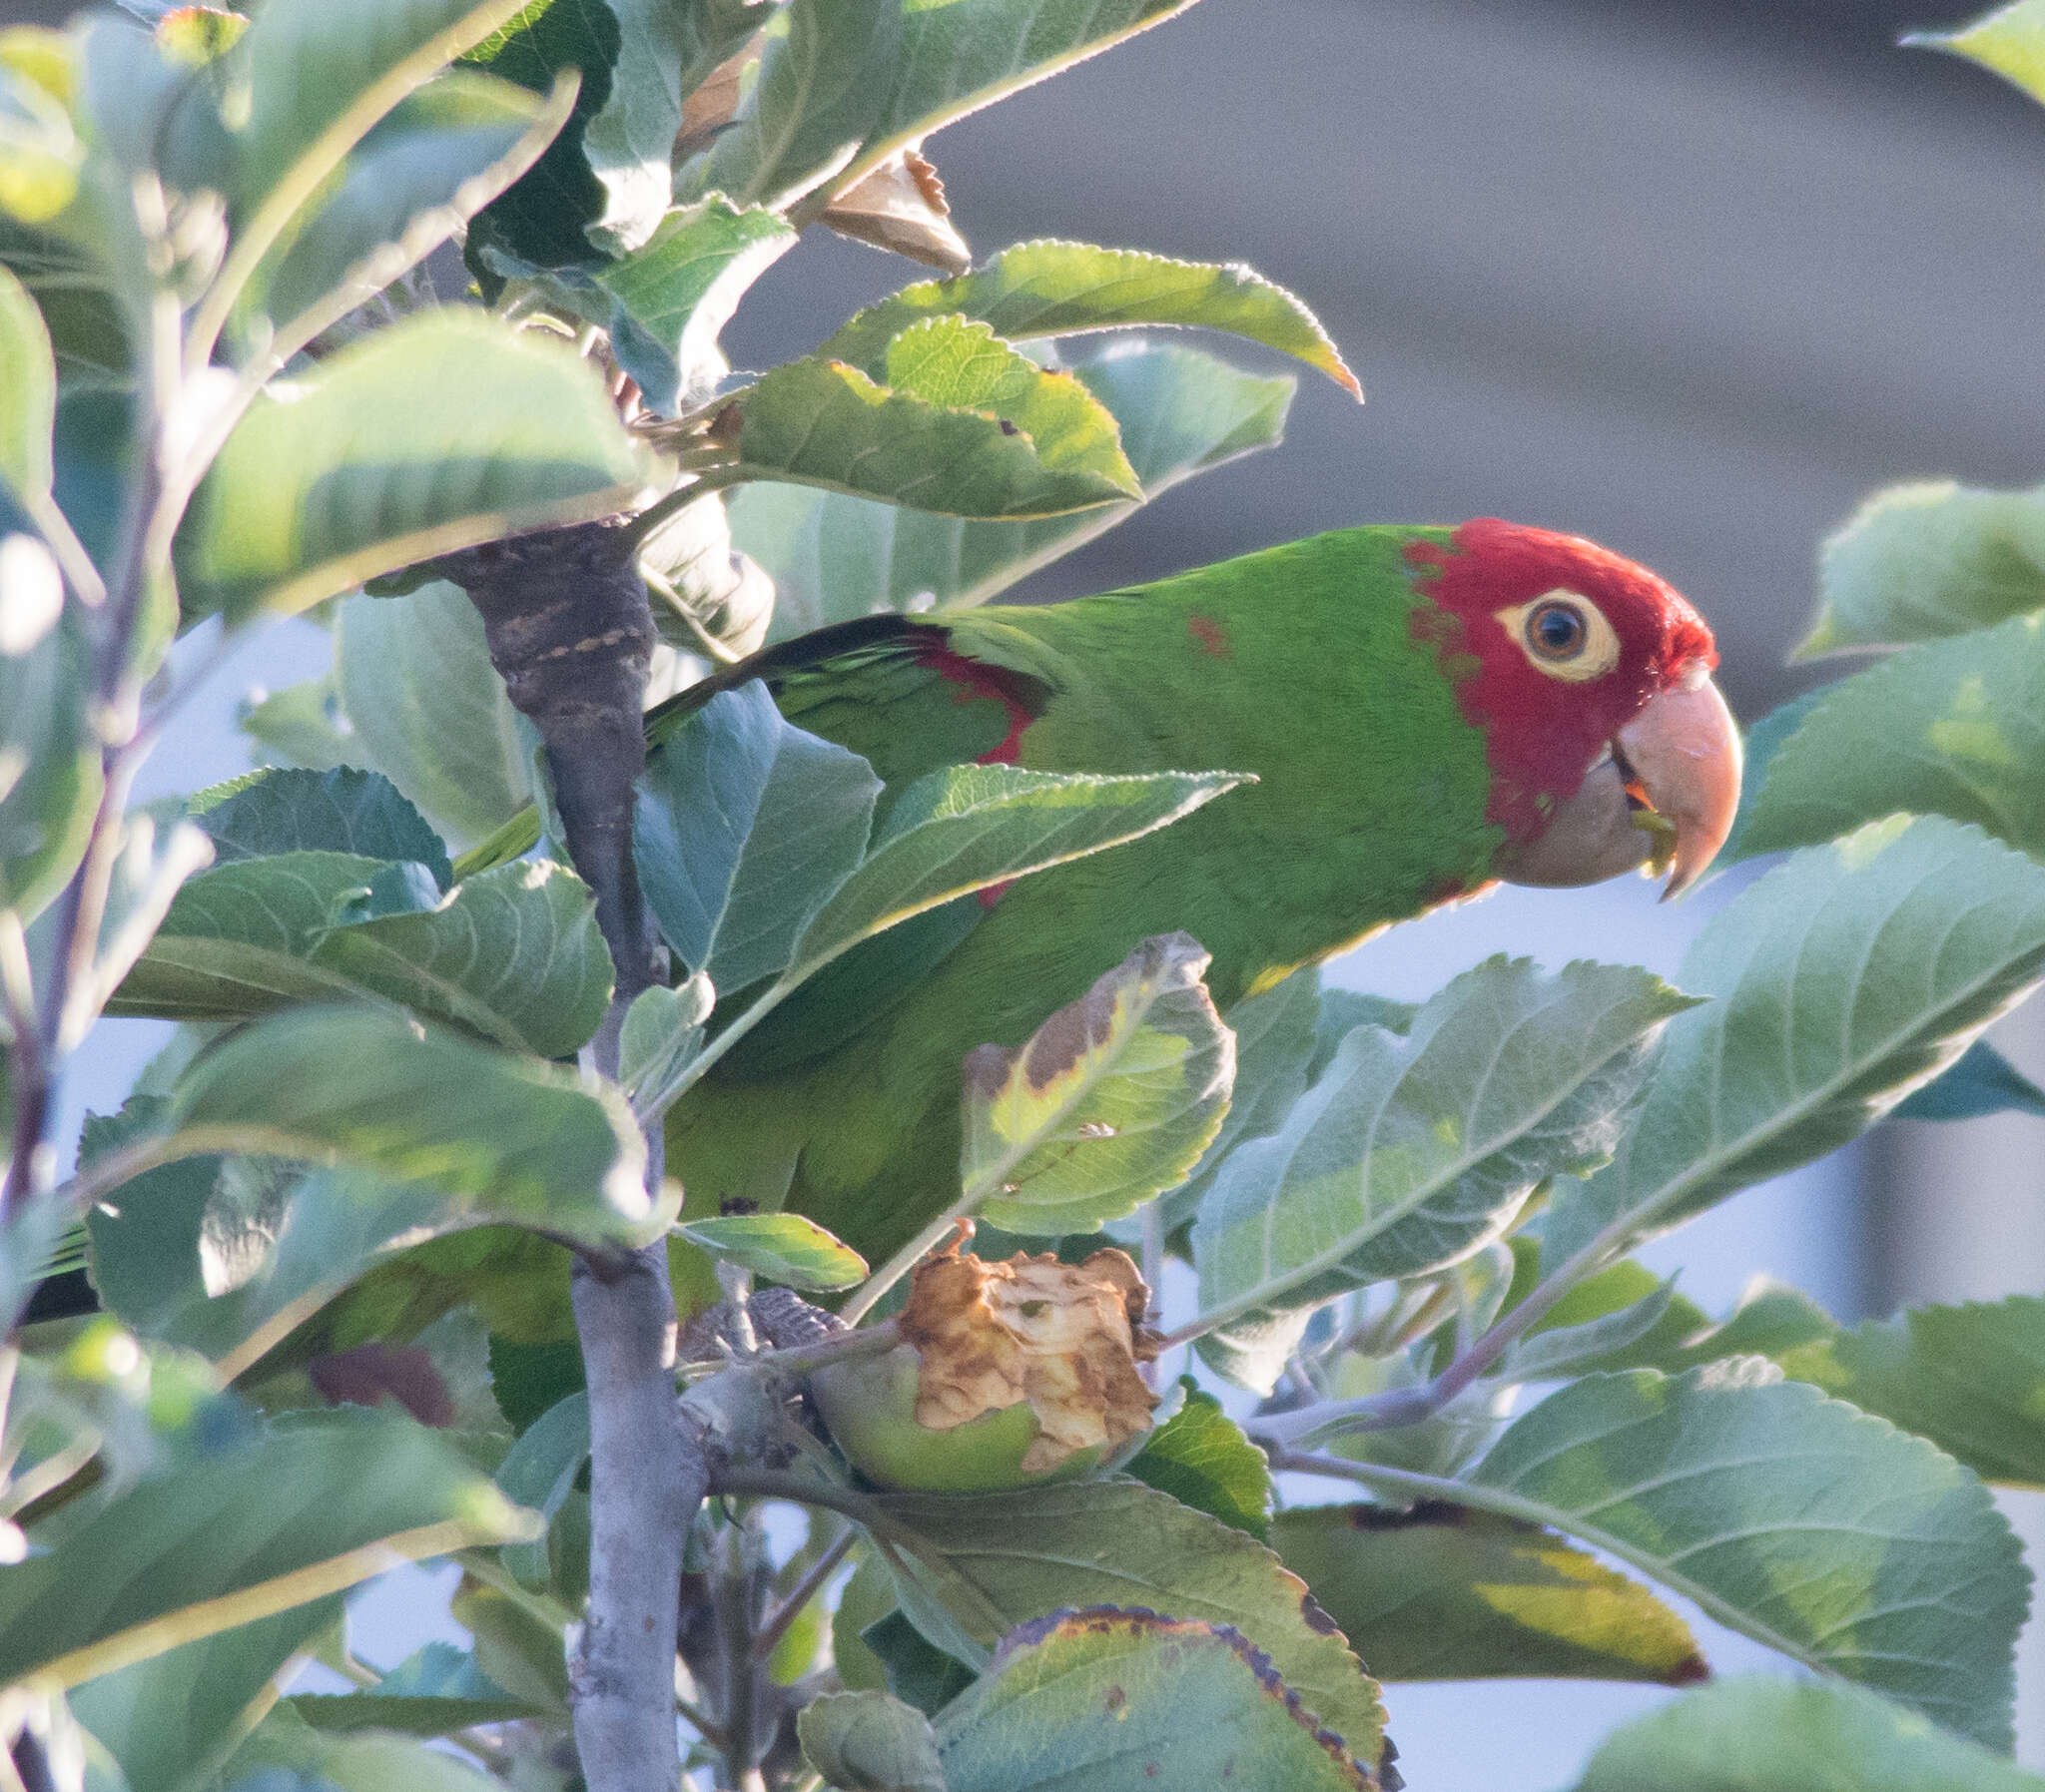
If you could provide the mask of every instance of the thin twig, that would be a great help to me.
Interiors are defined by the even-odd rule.
[[[771,1655],[785,1633],[806,1606],[819,1594],[851,1548],[856,1536],[855,1530],[848,1525],[809,1569],[781,1605],[763,1625],[752,1641],[754,1659],[764,1661]]]

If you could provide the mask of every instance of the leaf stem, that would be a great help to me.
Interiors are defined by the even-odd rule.
[[[1542,1282],[1427,1384],[1341,1402],[1325,1402],[1248,1421],[1245,1428],[1250,1436],[1286,1449],[1348,1433],[1393,1429],[1419,1424],[1443,1410],[1489,1370],[1577,1284],[1603,1266],[1605,1252],[1596,1240]]]

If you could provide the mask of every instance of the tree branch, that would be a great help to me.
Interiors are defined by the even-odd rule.
[[[577,1257],[571,1292],[589,1393],[592,1465],[590,1579],[587,1611],[569,1675],[576,1744],[589,1792],[667,1792],[681,1783],[673,1695],[683,1539],[708,1484],[702,1429],[678,1409],[674,1388],[677,1329],[664,1239],[624,1257]],[[439,569],[466,590],[484,622],[488,650],[514,705],[535,723],[544,744],[570,861],[594,894],[596,917],[616,969],[612,1001],[586,1059],[599,1074],[615,1079],[623,1016],[632,998],[662,976],[658,942],[639,890],[632,850],[633,786],[644,764],[642,696],[655,632],[629,534],[613,524],[583,524],[489,544],[445,559]],[[647,1133],[649,1187],[657,1190],[664,1170],[658,1123]]]

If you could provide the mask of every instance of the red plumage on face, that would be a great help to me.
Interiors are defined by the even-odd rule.
[[[1404,549],[1420,590],[1433,602],[1415,611],[1414,633],[1437,648],[1467,721],[1484,732],[1494,782],[1487,817],[1503,826],[1510,841],[1538,834],[1554,804],[1573,797],[1618,730],[1636,717],[1652,697],[1703,675],[1718,662],[1710,630],[1688,602],[1659,576],[1588,539],[1481,517],[1457,527],[1449,544],[1417,539]],[[1561,591],[1589,600],[1609,623],[1620,648],[1611,669],[1582,682],[1568,682],[1537,667],[1496,613]]]

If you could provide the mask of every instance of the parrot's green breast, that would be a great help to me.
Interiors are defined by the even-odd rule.
[[[670,1160],[699,1212],[733,1196],[801,1209],[872,1256],[890,1251],[957,1196],[961,1057],[983,1041],[1014,1045],[1149,934],[1184,928],[1213,953],[1208,986],[1220,1007],[1371,932],[1484,883],[1502,832],[1485,818],[1491,783],[1483,736],[1463,717],[1430,601],[1414,585],[1402,549],[1418,535],[1446,540],[1447,531],[1359,529],[1313,538],[1132,590],[1050,606],[986,608],[948,619],[953,652],[1018,675],[1048,696],[1019,737],[1013,715],[995,696],[945,689],[928,717],[937,757],[905,752],[910,696],[876,678],[867,704],[856,678],[792,680],[780,695],[793,720],[867,754],[887,778],[1005,750],[1022,766],[1058,771],[1233,770],[1258,777],[1158,834],[1020,882],[977,916],[961,905],[937,966],[864,1028],[840,1012],[823,1030],[838,1041],[809,1063],[792,1062],[787,1042],[802,1032],[802,993],[777,1018],[781,1048],[749,1060],[744,1046],[679,1106],[669,1128]]]

